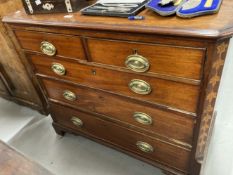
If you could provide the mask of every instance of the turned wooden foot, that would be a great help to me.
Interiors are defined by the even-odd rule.
[[[63,136],[64,136],[66,132],[64,131],[55,124],[54,123],[52,124],[55,131],[58,135]]]

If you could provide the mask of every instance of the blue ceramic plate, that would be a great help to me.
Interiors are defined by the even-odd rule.
[[[213,0],[212,4],[209,7],[205,6],[205,5],[208,0],[201,0],[201,2],[196,6],[192,8],[192,7],[184,3],[183,6],[179,7],[181,8],[177,10],[177,16],[179,16],[183,18],[190,18],[192,17],[204,15],[216,13],[219,11],[222,1],[223,0]],[[193,1],[191,0],[190,0],[186,2],[186,3],[190,3],[189,1]]]
[[[181,5],[185,2],[186,2],[186,0],[182,0],[182,1],[179,5],[175,6],[176,5],[171,4],[164,6],[159,5],[159,2],[162,0],[151,0],[146,4],[146,8],[148,8],[154,11],[162,16],[167,16],[174,15],[179,8],[180,10]]]

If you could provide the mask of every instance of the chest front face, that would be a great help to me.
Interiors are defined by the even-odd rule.
[[[205,132],[210,126],[207,122],[203,123],[202,119],[211,120],[213,109],[207,108],[209,99],[214,106],[215,96],[210,99],[209,94],[216,94],[220,76],[216,80],[215,72],[220,75],[225,56],[228,40],[217,42],[209,40],[138,33],[96,30],[49,27],[10,24],[11,29],[14,34],[27,63],[38,82],[48,100],[51,114],[54,120],[53,125],[58,134],[66,132],[71,132],[83,135],[118,149],[161,168],[171,173],[178,174],[190,174],[195,175],[199,174],[200,164],[195,159],[203,153],[202,147],[205,142]],[[216,82],[215,87],[211,88],[212,81]],[[220,61],[218,70],[214,69]],[[206,130],[198,129],[204,125]],[[198,142],[198,134],[202,142]],[[221,49],[225,43],[225,49]],[[197,166],[196,170],[192,169]]]

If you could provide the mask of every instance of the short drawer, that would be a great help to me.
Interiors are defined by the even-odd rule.
[[[51,56],[56,56],[54,55],[61,56],[74,58],[81,59],[86,59],[85,56],[83,47],[80,38],[76,36],[61,35],[57,34],[39,32],[21,31],[15,30],[15,34],[22,48],[27,50],[39,52]]]
[[[193,138],[193,132],[195,125],[195,120],[190,116],[179,114],[158,109],[152,106],[147,105],[143,103],[138,103],[132,100],[107,93],[93,89],[80,86],[74,86],[69,84],[63,83],[50,79],[41,79],[46,89],[48,96],[51,101],[56,101],[69,104],[76,108],[96,113],[102,114],[115,121],[123,124],[132,126],[136,129],[144,132],[151,133],[150,135],[156,135],[165,138],[171,142],[175,142],[183,146],[187,146],[191,147]],[[75,97],[74,99],[68,99],[64,96],[66,91],[72,92]]]
[[[91,56],[91,60],[94,62],[122,67],[128,68],[132,70],[132,71],[141,72],[156,73],[166,75],[186,78],[200,80],[202,75],[202,67],[203,61],[205,57],[205,49],[200,48],[182,47],[166,45],[157,44],[153,44],[133,42],[129,42],[110,40],[93,39],[89,38],[88,41],[89,51]]]
[[[51,104],[51,113],[53,118],[55,122],[67,128],[71,128],[75,131],[84,133],[90,136],[104,141],[120,148],[141,156],[164,165],[169,165],[169,166],[182,171],[187,171],[189,163],[190,155],[190,151],[177,147],[167,143],[145,135],[139,133],[117,125],[111,122],[106,121],[89,114],[88,114],[75,110],[65,107],[59,105]]]
[[[110,92],[119,94],[124,96],[128,96],[139,100],[146,101],[153,103],[157,103],[166,106],[195,113],[197,105],[199,93],[199,86],[180,83],[174,81],[170,81],[141,75],[108,69],[89,65],[81,64],[77,62],[72,62],[64,61],[60,59],[31,55],[30,58],[35,67],[35,71],[38,73],[68,80],[76,83],[99,89],[105,90]],[[56,69],[52,71],[51,66]],[[63,72],[61,70],[65,73],[61,75],[59,74]]]

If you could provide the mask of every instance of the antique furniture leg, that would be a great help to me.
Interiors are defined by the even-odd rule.
[[[58,135],[63,136],[64,136],[66,132],[64,131],[57,125],[53,122],[52,124],[55,131]]]

